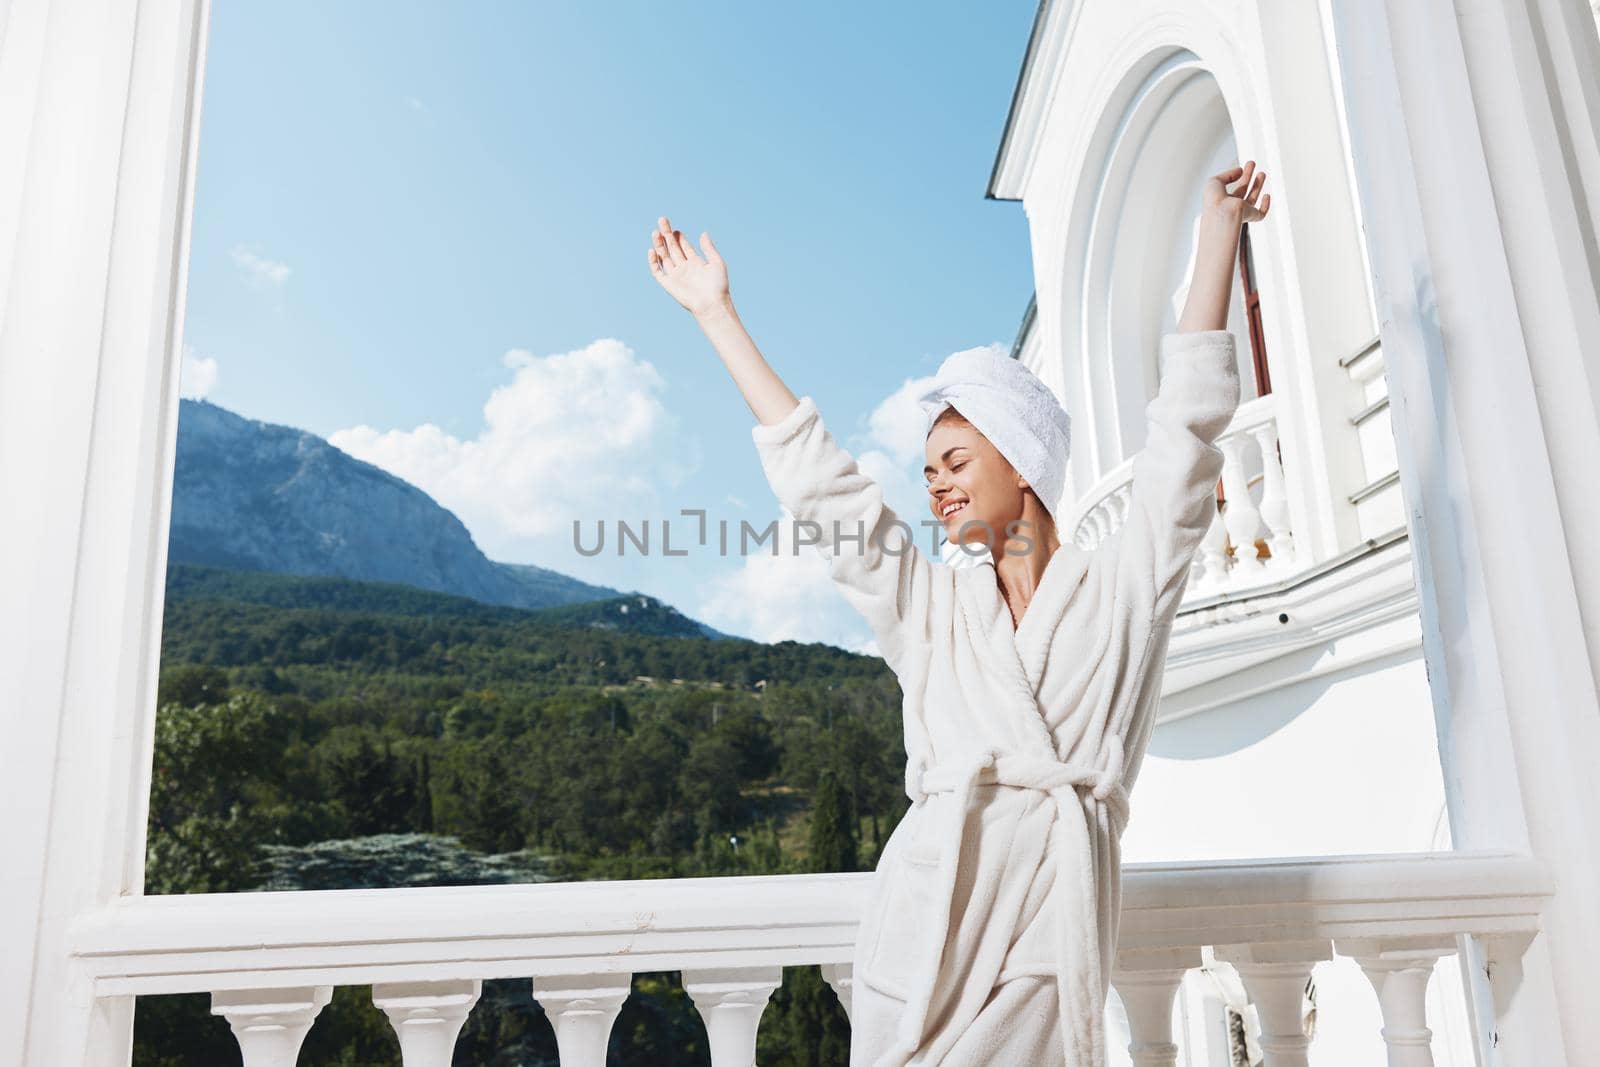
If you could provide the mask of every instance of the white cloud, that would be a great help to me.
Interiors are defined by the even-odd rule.
[[[214,358],[200,358],[195,356],[192,346],[184,344],[180,368],[180,396],[196,399],[206,397],[218,382],[218,365]]]
[[[592,531],[597,520],[662,511],[658,490],[679,483],[699,461],[694,446],[680,437],[678,423],[663,403],[664,382],[654,367],[617,339],[605,338],[573,351],[543,356],[514,348],[502,360],[514,373],[510,382],[495,389],[484,404],[484,427],[474,438],[461,439],[430,423],[407,430],[382,431],[363,425],[337,431],[328,438],[337,447],[417,485],[462,519],[482,549],[494,559],[570,555],[573,520]],[[544,553],[534,543],[545,540]]]
[[[288,264],[266,258],[243,246],[235,246],[229,254],[236,264],[244,270],[251,279],[259,283],[275,286],[280,286],[286,282],[292,272]]]
[[[424,112],[426,109],[424,102],[416,96],[404,96],[403,101],[407,107],[416,112]]]
[[[752,545],[740,568],[712,578],[704,586],[697,617],[715,628],[765,642],[788,640],[827,643],[866,654],[877,654],[869,627],[839,594],[829,574],[826,560],[815,547],[803,545],[795,555],[794,524],[787,514],[778,523],[778,551],[773,555],[770,540],[762,546]],[[730,552],[737,542],[737,534],[730,522],[729,537]]]

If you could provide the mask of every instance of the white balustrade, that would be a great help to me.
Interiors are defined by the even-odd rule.
[[[1112,983],[1125,1007],[1132,1035],[1129,1051],[1133,1067],[1176,1067],[1180,1047],[1173,1041],[1172,1014],[1176,995],[1187,971],[1201,965],[1201,952],[1197,947],[1186,946],[1174,949],[1137,953],[1120,952],[1112,976]]]
[[[1370,980],[1377,994],[1384,1022],[1382,1033],[1388,1052],[1388,1067],[1434,1067],[1431,1046],[1432,1032],[1426,1023],[1425,1000],[1427,985],[1437,960],[1456,951],[1454,938],[1431,938],[1393,940],[1340,940],[1336,946],[1342,954],[1353,957]]]
[[[401,1047],[403,1067],[450,1067],[455,1043],[462,1027],[481,994],[481,980],[474,979],[442,982],[399,982],[374,985],[372,993],[374,1005],[387,1014]]]
[[[331,1000],[332,986],[310,986],[282,988],[226,990],[213,993],[211,1014],[223,1016],[228,1022],[240,1047],[243,1067],[293,1067],[304,1039],[319,1012]]]
[[[825,964],[821,966],[821,975],[835,993],[848,1019],[853,1022],[852,1003],[852,996],[854,980],[852,964],[847,963],[841,964]]]
[[[1217,946],[1214,953],[1217,959],[1233,965],[1257,1011],[1261,1026],[1260,1044],[1265,1056],[1265,1067],[1309,1067],[1310,1038],[1305,1029],[1304,994],[1310,980],[1314,963],[1332,958],[1327,940],[1296,943],[1266,943]]]
[[[597,975],[534,977],[533,994],[550,1018],[557,1037],[559,1059],[563,1067],[604,1067],[608,1042],[616,1018],[631,989],[632,973],[614,973]]]
[[[1297,561],[1285,473],[1278,455],[1277,398],[1271,394],[1244,402],[1215,444],[1225,457],[1221,477],[1226,506],[1214,517],[1197,553],[1187,595],[1210,595],[1281,578],[1296,569]],[[1072,543],[1090,552],[1122,529],[1131,499],[1132,457],[1107,473],[1077,502],[1070,525]],[[1260,502],[1253,501],[1250,487],[1260,479]],[[1257,541],[1265,541],[1269,558],[1264,559]],[[1260,475],[1251,475],[1257,462]]]
[[[1295,549],[1285,477],[1279,456],[1277,423],[1273,420],[1260,423],[1248,431],[1255,440],[1262,463],[1262,497],[1258,511],[1268,531],[1268,546],[1271,558],[1270,563],[1275,571],[1282,572],[1293,568],[1295,560]]]
[[[1246,581],[1260,577],[1265,569],[1257,541],[1262,526],[1260,513],[1250,498],[1248,480],[1245,468],[1245,448],[1250,439],[1246,433],[1225,434],[1217,443],[1224,456],[1222,478],[1225,503],[1221,516],[1234,549],[1234,566],[1238,578]]]
[[[1220,586],[1227,581],[1229,562],[1227,547],[1228,537],[1226,528],[1218,516],[1214,516],[1203,538],[1197,556],[1197,562],[1200,568],[1197,579],[1191,581],[1189,589],[1196,589]]]
[[[555,1030],[562,1067],[598,1067],[634,973],[677,971],[707,1026],[714,1067],[751,1067],[761,1013],[788,966],[818,966],[849,1014],[853,947],[870,875],[853,874],[622,882],[122,898],[74,927],[74,966],[97,998],[208,992],[238,1038],[245,1067],[289,1067],[333,986],[372,984],[374,1002],[393,1022],[407,1067],[443,1067],[484,980],[528,977]],[[1424,995],[1432,964],[1464,935],[1522,947],[1538,931],[1540,910],[1553,888],[1541,867],[1523,856],[1453,853],[1125,865],[1115,987],[1127,1010],[1135,1067],[1172,1067],[1179,1055],[1171,1024],[1175,990],[1207,950],[1236,969],[1260,1020],[1268,1067],[1306,1063],[1302,995],[1314,964],[1338,953],[1356,958],[1376,988],[1391,1067],[1430,1065]]]
[[[782,982],[782,967],[760,967],[756,968],[727,968],[683,973],[683,983],[707,1027],[712,1063],[712,1067],[749,1067],[754,1061],[757,1032],[761,1015],[772,994]]]

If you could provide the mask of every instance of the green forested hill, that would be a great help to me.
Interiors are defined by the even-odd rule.
[[[334,577],[289,575],[188,564],[171,564],[168,571],[166,593],[168,601],[217,600],[285,608],[302,608],[400,615],[413,618],[463,618],[502,622],[542,620],[569,628],[583,626],[662,636],[697,637],[724,637],[655,598],[637,594],[536,609],[496,606],[461,596],[434,592],[403,584],[365,581]]]
[[[584,613],[506,609],[397,586],[174,566],[169,576],[148,852],[149,892],[440,884],[532,877],[570,879],[779,872],[868,867],[904,807],[898,686],[882,661],[821,646],[628,632]],[[649,978],[619,1024],[611,1063],[704,1062],[703,1034],[673,980]],[[761,1063],[814,1063],[816,1047],[840,1048],[841,1017],[813,974],[796,970],[763,1019]],[[490,1049],[514,1048],[523,1063],[553,1062],[553,1038],[522,990],[491,989],[463,1035],[460,1062],[489,1062]],[[140,1064],[213,1062],[226,1048],[199,1001],[140,1002]],[[304,1062],[398,1063],[398,1050],[360,991],[343,991],[317,1023]]]

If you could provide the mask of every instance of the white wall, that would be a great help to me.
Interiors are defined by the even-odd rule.
[[[1125,862],[1410,851],[1450,847],[1443,817],[1445,801],[1421,647],[1252,697],[1230,705],[1157,726],[1132,795],[1132,814],[1123,842]]]

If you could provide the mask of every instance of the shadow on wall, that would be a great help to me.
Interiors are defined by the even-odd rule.
[[[1244,750],[1285,728],[1327,696],[1335,686],[1355,682],[1348,699],[1359,702],[1370,698],[1370,686],[1380,684],[1373,680],[1363,687],[1360,679],[1421,661],[1421,648],[1401,650],[1336,671],[1241,700],[1235,703],[1166,723],[1158,723],[1146,754],[1172,760],[1212,759]],[[1266,669],[1274,676],[1291,676],[1311,670],[1326,651],[1326,644],[1296,651],[1215,683],[1237,689],[1247,676]]]

